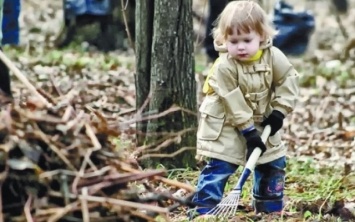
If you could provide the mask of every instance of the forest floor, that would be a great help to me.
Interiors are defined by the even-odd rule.
[[[289,57],[301,76],[301,88],[300,99],[294,112],[287,118],[284,128],[284,140],[289,144],[287,173],[285,214],[277,217],[266,215],[255,215],[250,208],[251,181],[247,183],[242,193],[240,213],[230,221],[355,221],[355,155],[353,151],[355,144],[355,56],[343,60],[343,48],[348,39],[342,35],[335,16],[328,11],[325,1],[316,1],[316,30],[312,37],[309,49],[303,57]],[[41,1],[31,0],[24,3],[21,18],[21,45],[17,47],[5,46],[4,51],[26,75],[29,80],[38,88],[47,89],[54,83],[65,94],[73,88],[79,88],[87,94],[80,102],[104,113],[109,120],[121,122],[130,118],[135,109],[134,56],[132,50],[106,53],[99,52],[85,44],[74,44],[62,50],[54,49],[53,42],[61,25],[62,17],[61,4],[57,1]],[[170,178],[195,185],[198,174],[198,170],[176,169],[168,171]],[[196,76],[204,75],[209,67],[198,37],[196,37]],[[355,1],[351,0],[351,6],[348,14],[339,16],[348,34],[355,33]],[[30,94],[26,87],[14,77],[13,82],[14,97],[17,102],[27,99]],[[172,221],[186,221],[186,208],[181,208],[170,216]],[[195,0],[194,10],[206,13],[204,2]],[[128,138],[123,136],[120,140],[122,145],[131,148],[136,145]],[[239,173],[228,182],[227,191],[234,186]],[[203,33],[203,27],[196,23],[194,28],[197,33]],[[301,9],[304,1],[289,1]],[[82,88],[85,81],[89,82],[90,88]]]

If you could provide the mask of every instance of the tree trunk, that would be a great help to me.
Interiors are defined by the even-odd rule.
[[[150,90],[150,80],[151,58],[151,50],[153,31],[154,0],[146,0],[142,1],[136,1],[136,35],[135,39],[136,63],[136,108],[142,112],[137,114],[138,118],[149,110],[146,108],[140,110],[146,100]],[[141,134],[146,131],[146,125],[142,122],[137,122],[137,139],[138,145],[143,145],[145,137]]]
[[[196,110],[196,84],[194,76],[193,43],[192,12],[192,0],[156,0],[154,3],[154,15],[151,48],[148,48],[149,44],[136,44],[137,48],[137,81],[139,85],[139,75],[144,75],[145,80],[150,80],[149,90],[144,91],[140,89],[140,94],[137,93],[137,105],[142,105],[146,97],[148,91],[153,94],[149,102],[149,114],[158,114],[169,109],[173,106],[177,106],[195,112]],[[170,112],[167,116],[162,118],[149,120],[146,130],[147,134],[144,143],[157,142],[157,140],[168,141],[167,137],[154,137],[151,135],[167,135],[166,133],[176,133],[186,129],[192,129],[180,136],[170,137],[170,141],[174,140],[175,142],[161,149],[158,153],[164,153],[171,154],[183,147],[195,147],[195,137],[197,121],[196,115],[182,111]],[[151,166],[155,166],[162,163],[165,167],[185,167],[194,165],[194,151],[190,151],[181,153],[173,158],[151,159],[145,164]],[[143,46],[150,52],[151,58],[149,72],[143,62],[141,56],[149,57],[147,52],[140,54],[138,49],[143,50]],[[136,39],[142,41],[138,33],[144,31],[145,39],[148,40],[147,36],[149,32],[143,28],[138,27]],[[142,20],[136,26],[142,25]],[[144,95],[144,99],[138,97]],[[137,17],[144,18],[141,15]],[[139,87],[143,86],[142,82]]]

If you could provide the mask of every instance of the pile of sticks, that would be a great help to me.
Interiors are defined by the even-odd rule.
[[[0,52],[0,57],[9,67],[34,96],[22,102],[15,102],[5,106],[1,106],[0,119],[0,184],[1,188],[0,221],[34,221],[38,222],[71,221],[155,221],[158,215],[168,220],[169,213],[182,206],[188,205],[190,197],[193,193],[193,186],[165,178],[165,170],[142,170],[134,159],[129,159],[129,153],[121,147],[115,141],[124,132],[110,128],[104,117],[93,111],[74,108],[68,101],[54,101],[37,91],[20,71]],[[176,195],[181,193],[185,195]]]
[[[164,178],[165,172],[161,170],[152,170],[142,171],[134,160],[130,160],[125,153],[113,142],[113,138],[117,138],[121,132],[106,128],[105,122],[91,120],[89,115],[82,111],[78,113],[70,106],[50,109],[45,107],[39,108],[35,102],[27,101],[26,103],[9,105],[1,110],[0,121],[0,177],[2,188],[2,220],[8,221],[7,217],[21,216],[26,217],[26,221],[57,221],[61,219],[68,221],[92,221],[97,218],[106,221],[153,221],[158,214],[165,216],[178,207],[187,204],[188,197],[177,197],[172,194],[181,188],[188,193],[193,191],[193,188],[186,184]]]

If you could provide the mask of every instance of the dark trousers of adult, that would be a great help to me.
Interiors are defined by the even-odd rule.
[[[206,27],[206,31],[204,45],[207,54],[210,61],[214,62],[213,61],[218,58],[218,52],[214,50],[212,31],[214,26],[214,22],[215,22],[219,15],[223,10],[226,5],[229,1],[230,0],[209,0],[209,9]]]

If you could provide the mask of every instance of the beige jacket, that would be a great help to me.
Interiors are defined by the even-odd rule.
[[[246,142],[240,131],[254,125],[261,134],[262,130],[260,124],[264,117],[268,116],[274,108],[286,115],[292,111],[295,106],[299,90],[298,83],[298,73],[290,63],[284,54],[278,49],[272,46],[270,40],[262,46],[263,52],[259,60],[246,63],[241,63],[229,56],[224,45],[217,45],[215,42],[215,47],[220,53],[220,57],[216,61],[211,70],[211,73],[207,81],[209,89],[207,94],[199,109],[201,115],[197,135],[197,160],[203,157],[217,158],[234,164],[245,165],[246,146]],[[269,162],[286,155],[286,146],[282,143],[280,134],[278,131],[274,136],[270,137],[266,145],[268,149],[258,160],[258,164]]]

